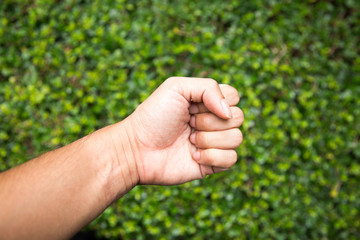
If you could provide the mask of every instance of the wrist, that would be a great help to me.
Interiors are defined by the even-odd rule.
[[[96,146],[102,146],[93,150],[95,161],[99,161],[101,163],[99,167],[102,169],[99,175],[103,182],[103,193],[106,199],[107,204],[110,204],[124,195],[137,185],[139,182],[139,177],[136,162],[136,152],[132,144],[132,137],[131,128],[127,127],[127,120],[108,126],[97,131],[88,136],[94,140]]]

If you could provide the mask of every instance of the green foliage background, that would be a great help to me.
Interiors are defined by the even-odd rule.
[[[84,230],[95,230],[98,237],[132,239],[329,239],[360,239],[360,150],[359,146],[360,118],[360,2],[355,0],[337,1],[277,1],[215,0],[211,1],[129,0],[63,0],[2,0],[0,6],[0,171],[6,170],[51,149],[62,146],[97,129],[125,118],[164,80],[172,75],[210,77],[235,86],[242,97],[240,104],[246,119],[242,127],[244,141],[239,150],[239,161],[231,171],[180,186],[166,187],[155,186],[137,187],[107,210]]]

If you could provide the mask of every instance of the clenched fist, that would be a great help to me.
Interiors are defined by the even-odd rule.
[[[242,142],[242,134],[239,129],[244,119],[242,111],[236,106],[240,100],[237,90],[228,85],[219,85],[214,79],[173,77],[165,81],[146,101],[141,104],[131,116],[124,121],[127,129],[131,132],[130,137],[132,155],[136,164],[140,184],[153,184],[168,185],[179,184],[196,179],[202,178],[207,175],[227,170],[234,165],[237,160],[236,150]]]

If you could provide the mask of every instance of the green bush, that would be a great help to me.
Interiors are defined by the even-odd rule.
[[[355,0],[259,1],[226,1],[112,0],[103,1],[97,0],[2,0],[0,7],[0,171],[6,170],[49,150],[65,145],[97,129],[125,118],[166,78],[175,75],[185,76],[212,77],[220,82],[232,84],[238,89],[242,99],[239,105],[244,111],[246,119],[242,127],[244,141],[239,150],[239,161],[231,171],[179,186],[139,186],[109,208],[85,229],[96,231],[97,237],[134,239],[360,239],[360,149],[359,144],[360,122],[360,2]]]

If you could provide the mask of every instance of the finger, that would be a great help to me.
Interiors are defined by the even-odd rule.
[[[196,129],[196,130],[205,131],[216,131],[223,130],[240,127],[244,120],[244,116],[242,111],[240,108],[236,107],[231,107],[230,109],[232,113],[233,118],[226,120],[222,119],[211,113],[202,113],[191,116],[190,121],[190,126]]]
[[[219,84],[219,86],[223,95],[228,102],[230,106],[234,106],[238,104],[240,100],[240,97],[238,91],[233,87],[229,85],[225,84]]]
[[[237,154],[235,150],[210,149],[200,149],[193,154],[193,159],[200,164],[203,165],[221,168],[228,169],[230,168],[236,163],[237,159]],[[212,169],[215,170],[215,168]]]
[[[200,165],[200,170],[202,174],[203,178],[204,177],[207,175],[211,175],[215,173],[218,173],[226,171],[230,169],[231,168],[216,167],[204,165]]]
[[[219,86],[223,95],[229,104],[230,106],[234,106],[238,104],[240,99],[239,94],[236,89],[228,85],[224,84],[220,84]],[[199,113],[209,112],[209,111],[203,103],[192,103],[189,109],[190,114],[194,114]]]
[[[191,104],[189,108],[189,112],[190,114],[194,114],[203,113],[210,112],[203,103],[191,103]]]
[[[202,102],[209,111],[224,119],[228,119],[232,118],[229,105],[222,94],[222,93],[218,84],[215,80],[207,78],[197,78],[175,77],[167,79],[165,85],[170,85],[171,88],[181,95],[189,102],[201,103]]]
[[[193,132],[190,136],[190,140],[192,144],[193,144],[198,148],[206,149],[208,148],[231,149],[235,149],[239,147],[241,145],[243,138],[241,131],[237,128],[229,129],[229,130],[211,132],[197,131]]]
[[[215,167],[212,168],[212,169],[214,173],[218,173],[226,171],[230,169],[230,168]]]

